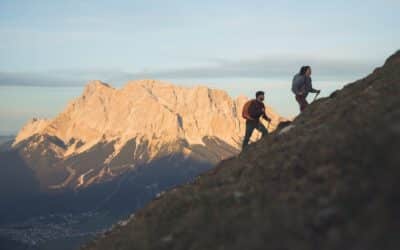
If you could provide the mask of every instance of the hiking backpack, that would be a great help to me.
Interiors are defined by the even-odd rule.
[[[297,95],[298,91],[301,87],[304,83],[305,84],[304,76],[300,75],[301,74],[296,74],[293,78],[292,83],[292,87],[291,89],[294,94]]]
[[[248,101],[247,101],[243,107],[242,113],[242,117],[247,120],[248,119],[252,119],[252,117],[250,113],[250,108],[251,104],[256,100],[250,100]]]

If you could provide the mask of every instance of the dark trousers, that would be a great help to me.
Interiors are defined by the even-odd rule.
[[[263,137],[268,134],[268,131],[263,124],[257,121],[250,120],[246,120],[246,130],[242,146],[243,150],[248,145],[250,138],[255,128],[256,129],[262,133],[262,137]]]
[[[307,107],[308,103],[305,96],[303,95],[296,95],[296,100],[299,104],[300,108],[300,111],[303,112],[306,107]]]

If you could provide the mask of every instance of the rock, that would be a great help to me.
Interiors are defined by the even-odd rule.
[[[242,107],[247,100],[243,95],[233,100],[225,91],[200,86],[189,88],[155,80],[147,80],[129,81],[124,87],[117,89],[98,80],[94,80],[87,84],[81,96],[69,103],[65,110],[52,120],[34,119],[26,124],[16,137],[13,147],[24,152],[34,152],[50,160],[34,162],[27,154],[22,154],[31,165],[38,171],[48,168],[44,164],[53,164],[90,153],[93,149],[109,145],[113,149],[97,153],[96,158],[100,159],[104,158],[103,163],[85,167],[76,165],[72,168],[77,170],[76,177],[72,177],[64,187],[80,182],[76,179],[90,168],[94,169],[93,175],[98,176],[78,187],[82,188],[91,183],[115,176],[112,172],[106,173],[101,172],[104,167],[119,168],[124,167],[126,171],[131,169],[123,166],[144,164],[166,155],[178,154],[211,164],[215,164],[222,159],[231,157],[239,152],[245,128],[245,121],[241,116]],[[276,122],[283,119],[267,106],[267,114]],[[256,140],[259,136],[256,131],[251,139]],[[65,171],[67,166],[63,165],[57,168]],[[37,173],[38,177],[49,174]]]
[[[338,220],[340,215],[340,211],[338,208],[334,207],[329,207],[321,210],[316,214],[313,220],[313,224],[314,228],[318,230],[327,228],[328,227]]]
[[[291,129],[295,127],[295,125],[289,125],[285,127],[279,131],[279,133],[280,135],[286,133],[291,130]]]
[[[162,238],[161,240],[166,243],[171,242],[173,240],[173,236],[171,235],[172,234],[168,235]]]

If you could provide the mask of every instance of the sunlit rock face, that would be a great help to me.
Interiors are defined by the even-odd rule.
[[[82,95],[69,103],[65,110],[52,120],[33,119],[27,123],[17,136],[13,146],[21,152],[26,161],[35,171],[43,188],[58,189],[67,187],[80,188],[116,177],[127,171],[160,158],[179,154],[184,159],[192,159],[212,164],[238,153],[245,128],[244,120],[241,116],[242,108],[248,98],[241,96],[235,99],[231,98],[226,92],[201,86],[189,88],[153,80],[131,81],[118,90],[105,83],[95,80],[87,84]],[[273,119],[269,129],[273,130],[282,119],[267,105],[267,113]],[[255,131],[253,139],[258,136]]]

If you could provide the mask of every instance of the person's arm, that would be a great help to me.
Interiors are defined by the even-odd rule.
[[[266,113],[264,113],[263,118],[269,122],[273,121],[271,119],[271,118],[268,117]]]
[[[310,91],[308,92],[315,93],[320,93],[320,90],[314,89],[312,85],[312,81],[310,78]]]
[[[320,90],[319,90],[312,88],[310,92],[313,93],[318,93],[318,94],[322,91]]]
[[[314,89],[312,86],[312,84],[309,92],[314,93],[319,93],[320,91],[321,90]]]
[[[269,122],[271,122],[271,117],[270,119],[266,113],[265,105],[263,103],[263,113],[262,117]]]

